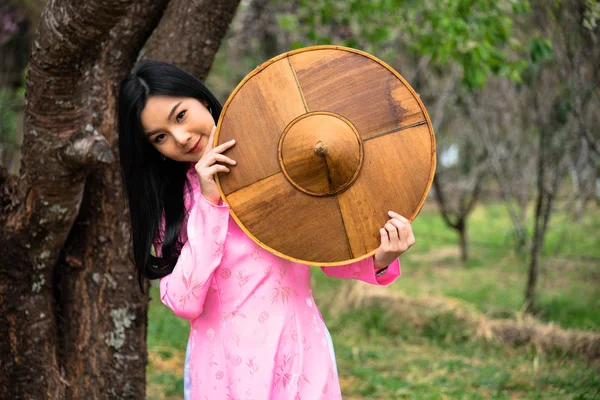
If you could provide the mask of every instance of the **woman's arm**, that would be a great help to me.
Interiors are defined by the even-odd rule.
[[[396,213],[390,211],[388,214],[391,218],[380,230],[381,240],[381,244],[374,256],[348,265],[333,267],[321,267],[327,276],[345,279],[354,279],[381,286],[387,286],[396,280],[401,274],[398,257],[414,244],[415,240],[409,220]]]
[[[191,198],[186,196],[185,203],[193,202],[187,224],[187,241],[183,247],[173,272],[160,280],[161,301],[174,311],[176,315],[191,320],[197,317],[202,313],[204,303],[214,272],[221,262],[227,233],[229,213],[229,206],[221,202],[219,192],[214,177],[217,172],[225,173],[229,172],[229,168],[217,162],[222,162],[235,166],[235,161],[221,153],[232,147],[236,142],[233,140],[212,148],[217,127],[213,127],[202,156],[188,172],[187,178],[192,188]]]
[[[400,264],[399,260],[397,259],[391,263],[381,275],[377,276],[376,273],[382,269],[375,269],[373,257],[369,257],[351,264],[333,267],[320,267],[327,276],[342,279],[353,279],[362,281],[371,284],[379,286],[387,286],[394,282],[401,275]]]
[[[205,298],[215,270],[221,263],[225,239],[227,234],[229,205],[224,204],[216,205],[208,201],[202,194],[198,188],[194,192],[194,201],[187,224],[187,239],[172,273],[160,279],[160,287],[161,301],[171,309],[179,317],[191,320],[202,314]]]

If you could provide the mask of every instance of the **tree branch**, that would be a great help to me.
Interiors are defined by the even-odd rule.
[[[85,134],[72,141],[69,145],[62,149],[59,153],[59,157],[63,163],[74,169],[90,167],[97,167],[103,165],[109,165],[115,160],[107,140],[104,136],[98,134],[94,135]]]
[[[240,0],[172,0],[167,7],[162,22],[153,34],[147,45],[144,59],[151,59],[165,61],[181,68],[201,79],[205,79],[212,65],[214,57],[220,45],[222,39],[225,35],[234,16]]]
[[[483,142],[489,156],[488,159],[496,177],[501,189],[501,194],[507,207],[515,228],[521,239],[527,243],[529,239],[525,229],[511,203],[515,198],[513,191],[505,176],[494,144],[490,136],[489,127],[483,121],[483,115],[474,115],[477,109],[472,97],[467,95],[465,99],[468,105],[467,110],[473,122],[476,126],[480,134],[479,136]]]
[[[107,38],[110,30],[125,14],[132,0],[117,0],[87,1],[83,4],[66,0],[55,0],[48,3],[42,14],[32,49],[32,63],[38,60],[45,70],[58,68],[78,71],[81,67],[80,63],[83,59],[97,56],[99,48]]]
[[[437,172],[434,178],[433,183],[435,191],[435,196],[439,205],[442,216],[445,221],[447,225],[455,229],[458,229],[458,221],[456,222],[451,221],[451,213],[445,198],[445,195],[441,186],[442,185],[439,178],[439,174]]]
[[[118,155],[118,130],[116,126],[117,96],[120,82],[130,71],[147,39],[160,21],[168,0],[133,0],[126,16],[114,26],[94,63],[87,68],[85,85],[90,88],[88,96],[88,106],[93,116],[81,135],[62,151],[81,149],[71,158],[69,167],[77,169],[83,164],[91,162],[99,166],[110,161],[111,167],[92,170],[86,175],[84,195],[78,216],[63,247],[64,256],[56,269],[64,272],[55,278],[55,282],[62,288],[55,300],[60,306],[56,320],[61,334],[58,341],[59,362],[65,377],[72,385],[67,391],[69,398],[93,399],[105,397],[109,387],[113,397],[139,399],[145,398],[145,367],[147,363],[146,340],[148,295],[140,292],[136,280],[132,278],[132,266],[130,260],[130,234],[128,210],[122,189],[121,172],[116,160],[107,158]],[[115,331],[114,315],[125,311],[123,318],[134,318],[129,327],[122,331],[122,342],[106,342],[106,335]],[[82,342],[94,351],[81,352]],[[81,329],[80,324],[94,326],[94,330]]]

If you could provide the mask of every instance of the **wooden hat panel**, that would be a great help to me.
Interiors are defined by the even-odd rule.
[[[303,52],[290,56],[290,61],[295,71],[308,111],[316,111],[325,110],[339,114],[350,120],[364,139],[391,131],[407,125],[425,121],[424,115],[418,102],[413,94],[398,77],[373,59],[357,53],[330,49]]]
[[[278,255],[302,259],[312,263],[333,262],[352,258],[340,211],[335,197],[318,197],[308,196],[294,188],[281,172],[254,184],[237,191],[227,198],[229,205],[245,228],[254,234],[254,239],[260,244],[269,248]],[[280,249],[284,249],[286,253],[281,253]],[[310,252],[305,251],[312,248]]]
[[[226,174],[218,174],[217,181],[221,194],[230,207],[231,215],[254,241],[270,252],[293,261],[313,265],[329,266],[346,264],[373,255],[380,244],[379,230],[388,219],[387,211],[393,210],[412,220],[416,217],[429,191],[435,170],[435,140],[427,112],[415,93],[399,74],[381,61],[364,52],[336,46],[315,46],[286,53],[267,61],[249,74],[237,87],[224,106],[218,123],[215,145],[235,138],[238,143],[226,154],[239,162]]]
[[[432,172],[430,166],[435,153],[435,147],[427,125],[421,125],[364,141],[365,161],[358,179],[345,191],[339,194],[338,198],[354,259],[379,247],[380,239],[379,229],[389,220],[388,211],[394,211],[411,220],[415,217],[425,199]]]
[[[276,151],[281,134],[291,120],[306,112],[302,98],[298,90],[296,81],[286,58],[274,63],[247,81],[235,95],[227,108],[227,118],[222,119],[219,129],[218,143],[223,143],[236,138],[236,145],[226,154],[237,161],[237,168],[232,168],[226,179],[221,180],[222,190],[226,195],[256,182],[275,173],[280,172],[280,168]]]

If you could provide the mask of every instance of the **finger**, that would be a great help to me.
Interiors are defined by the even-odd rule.
[[[411,226],[409,224],[408,229],[408,238],[407,242],[409,246],[411,246],[415,244],[416,242],[415,236]]]
[[[408,236],[405,223],[397,219],[392,219],[388,221],[388,222],[395,226],[398,232],[398,237],[401,238],[404,236]]]
[[[388,232],[383,228],[382,227],[379,231],[381,236],[381,246],[385,248],[389,248],[389,239]]]
[[[408,235],[407,228],[407,224],[402,222],[397,219],[393,219],[388,222],[395,226],[398,232],[398,237],[395,241],[391,243],[393,249],[398,250],[406,248]]]
[[[232,140],[209,151],[206,155],[202,157],[196,165],[200,167],[208,167],[214,164],[218,161],[226,162],[232,165],[234,165],[238,162],[228,157],[221,154],[220,155],[220,151],[224,151],[225,148],[223,146],[231,147],[236,141]],[[225,157],[224,159],[220,157]]]
[[[209,153],[202,161],[202,165],[205,167],[209,167],[213,165],[218,162],[222,162],[227,163],[232,165],[236,165],[236,161],[224,155],[217,153]]]
[[[209,137],[206,148],[205,148],[201,158],[205,158],[203,157],[213,148],[214,144],[213,144],[216,131],[216,126],[213,126],[213,127],[209,136]]]
[[[221,153],[233,146],[235,143],[236,142],[235,139],[233,139],[229,141],[222,144],[218,146],[211,150],[215,153]]]
[[[394,242],[398,239],[399,233],[396,227],[396,226],[389,222],[385,224],[384,227],[387,231],[391,242],[393,243]]]
[[[414,236],[409,236],[408,241],[407,239],[407,244],[409,248],[413,246],[416,242],[416,238],[415,240]]]
[[[215,153],[215,160],[221,162],[227,163],[231,165],[236,165],[237,163],[237,162],[229,157],[226,156],[221,154]]]
[[[214,164],[214,165],[207,169],[207,171],[211,176],[216,174],[218,172],[230,172],[230,169],[227,167],[223,165],[218,164]]]
[[[389,211],[388,214],[390,217],[395,218],[401,220],[401,221],[406,223],[410,223],[410,221],[408,219],[401,215],[395,212],[391,211]]]

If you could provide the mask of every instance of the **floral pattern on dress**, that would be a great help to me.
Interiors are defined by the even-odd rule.
[[[258,400],[272,398],[280,400],[339,400],[341,394],[334,361],[329,351],[331,347],[325,339],[328,334],[314,301],[310,284],[310,267],[282,259],[264,250],[252,241],[229,214],[229,207],[225,204],[214,205],[202,196],[193,167],[188,177],[193,191],[186,193],[185,204],[189,211],[182,236],[187,238],[173,272],[160,280],[161,301],[177,315],[191,322],[189,375],[191,382],[191,399],[227,399]],[[371,258],[346,266],[322,268],[326,275],[346,279],[357,279],[376,285],[389,285],[400,275],[398,262],[392,264],[382,277],[375,277],[373,262]]]

